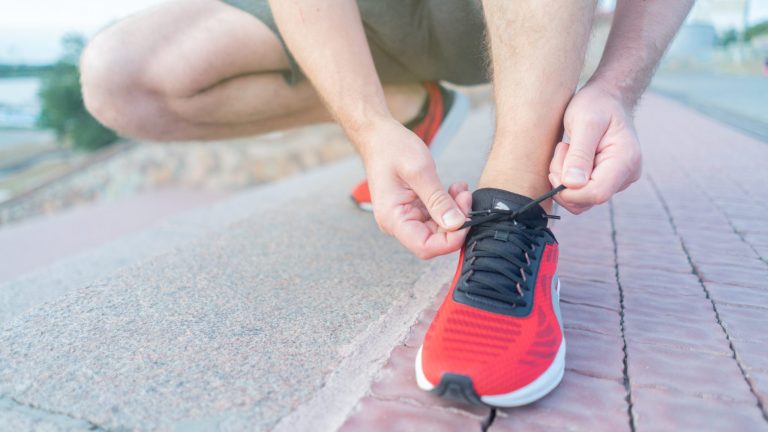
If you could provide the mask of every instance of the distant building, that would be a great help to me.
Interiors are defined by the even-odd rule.
[[[708,63],[712,62],[714,50],[717,45],[718,37],[715,27],[711,23],[697,23],[685,24],[680,30],[677,36],[667,52],[665,59],[666,62],[675,63],[697,64]]]

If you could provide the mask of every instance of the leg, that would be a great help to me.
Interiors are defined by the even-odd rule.
[[[307,80],[292,87],[286,84],[279,72],[288,68],[283,49],[276,36],[267,26],[251,15],[223,3],[211,0],[176,0],[126,19],[96,37],[84,53],[81,65],[84,97],[87,107],[100,121],[124,134],[151,139],[211,139],[262,133],[331,119]],[[387,87],[388,102],[398,118],[406,120],[417,113],[425,93],[419,84]]]
[[[561,139],[563,115],[568,102],[573,95],[583,63],[595,6],[595,0],[586,0],[558,3],[557,8],[532,0],[511,2],[500,0],[486,0],[484,6],[490,42],[496,109],[496,130],[493,147],[479,183],[480,187],[496,187],[533,198],[549,190],[548,169],[555,144]],[[546,202],[543,207],[549,210],[552,202]]]

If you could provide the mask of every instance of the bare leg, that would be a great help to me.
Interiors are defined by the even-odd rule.
[[[288,86],[279,72],[288,68],[281,44],[269,28],[251,15],[215,0],[182,0],[167,3],[124,20],[97,36],[85,51],[81,65],[84,97],[89,110],[103,123],[127,135],[156,139],[210,139],[255,134],[331,119],[311,85],[305,81],[295,86]],[[425,95],[423,88],[415,83],[410,85],[389,86],[385,89],[390,107],[397,118],[404,121],[416,115]]]
[[[532,0],[510,2],[506,0],[485,0],[484,7],[490,42],[496,110],[496,130],[493,147],[479,183],[480,187],[496,187],[534,198],[552,188],[547,176],[554,147],[561,137],[564,111],[575,90],[583,63],[595,7],[595,0],[583,0],[558,2],[556,7],[551,4]],[[551,210],[551,202],[546,202],[545,209]]]

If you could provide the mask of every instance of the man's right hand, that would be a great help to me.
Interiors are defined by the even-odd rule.
[[[438,178],[434,162],[427,146],[412,132],[394,120],[386,120],[355,137],[363,154],[373,205],[375,218],[382,231],[397,238],[403,245],[420,258],[425,259],[457,251],[463,244],[467,229],[456,231],[465,221],[471,207],[471,196],[466,183],[455,183],[446,191]]]

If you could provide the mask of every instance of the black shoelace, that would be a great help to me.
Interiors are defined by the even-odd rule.
[[[480,296],[508,304],[514,307],[526,307],[525,293],[529,290],[527,279],[533,275],[531,254],[542,242],[544,234],[550,231],[544,226],[530,228],[517,221],[518,217],[538,204],[565,189],[562,184],[516,210],[488,209],[470,212],[470,219],[461,228],[474,227],[469,245],[465,250],[464,263],[461,276],[465,283],[458,289],[470,295]],[[498,260],[506,260],[511,266],[500,266]],[[559,216],[544,214],[544,218],[559,219]],[[490,238],[503,241],[482,241]],[[515,289],[510,289],[510,280]],[[501,280],[496,275],[504,276]]]

